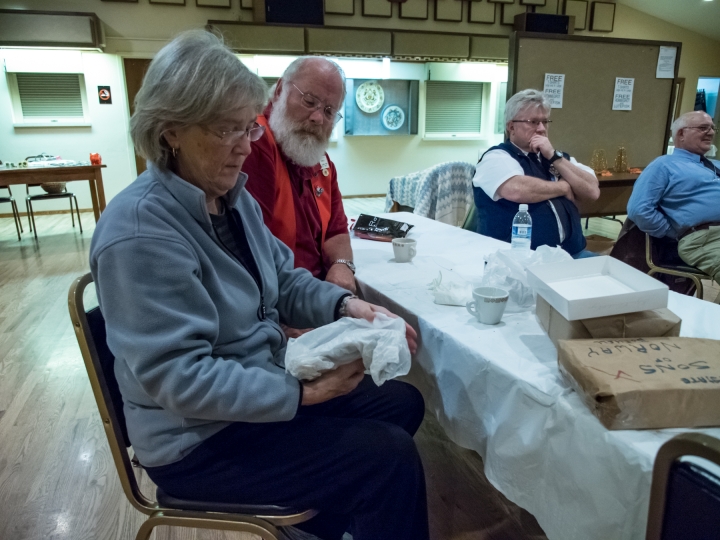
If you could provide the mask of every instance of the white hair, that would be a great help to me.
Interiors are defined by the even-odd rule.
[[[281,78],[285,82],[291,83],[295,78],[296,76],[308,62],[314,62],[321,61],[327,63],[340,77],[342,85],[342,99],[340,103],[341,105],[344,100],[346,92],[346,78],[344,72],[340,66],[334,61],[324,57],[312,56],[302,56],[293,61],[286,69]]]
[[[679,130],[683,129],[689,126],[690,120],[693,116],[705,113],[702,111],[692,111],[683,114],[676,119],[671,125],[671,129],[673,141],[675,141]]]
[[[161,168],[166,169],[172,154],[163,134],[170,126],[202,125],[217,121],[229,112],[246,106],[260,113],[267,99],[267,86],[261,78],[251,72],[217,36],[203,30],[191,30],[181,34],[161,50],[150,63],[141,88],[135,99],[135,111],[131,119],[131,134],[138,153]]]
[[[529,106],[533,106],[540,107],[547,116],[551,110],[551,105],[550,101],[544,93],[538,90],[532,89],[526,89],[515,94],[506,103],[504,119],[506,127],[511,120],[515,119],[516,115]]]
[[[287,103],[291,88],[291,85],[284,85],[278,98],[273,103],[273,108],[269,120],[269,125],[275,138],[285,155],[298,165],[310,167],[316,165],[324,155],[329,145],[329,137],[324,134],[322,126],[314,124],[295,121],[287,116]]]

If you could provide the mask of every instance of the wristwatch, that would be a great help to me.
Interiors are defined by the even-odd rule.
[[[350,270],[351,270],[354,275],[356,271],[356,268],[354,264],[351,260],[343,259],[338,259],[332,262],[332,264],[343,264],[347,265]]]
[[[556,149],[553,156],[548,160],[549,164],[553,164],[556,161],[563,158],[564,157],[563,153],[557,150]]]

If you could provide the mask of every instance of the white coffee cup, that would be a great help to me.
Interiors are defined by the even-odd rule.
[[[477,319],[481,324],[492,325],[498,324],[501,320],[508,300],[509,294],[507,290],[495,287],[479,287],[473,289],[472,293],[473,297],[472,301],[467,302],[466,307],[467,311]]]
[[[395,259],[396,262],[401,263],[410,262],[416,254],[417,241],[415,239],[401,238],[394,238],[392,242]]]

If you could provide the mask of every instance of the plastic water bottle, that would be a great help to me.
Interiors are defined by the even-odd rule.
[[[532,227],[532,220],[530,215],[528,212],[528,204],[519,204],[519,210],[513,219],[512,226],[512,232],[511,245],[512,249],[517,249],[530,250],[531,245]]]

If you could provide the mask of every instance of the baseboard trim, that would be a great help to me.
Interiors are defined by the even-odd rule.
[[[70,212],[69,208],[68,210],[60,210],[38,211],[34,211],[35,216],[42,215],[46,215],[69,214]],[[13,218],[13,213],[0,213],[0,218]],[[87,209],[80,209],[80,212],[85,213],[92,213],[94,209],[91,208]],[[19,212],[20,217],[27,217],[27,212]]]

